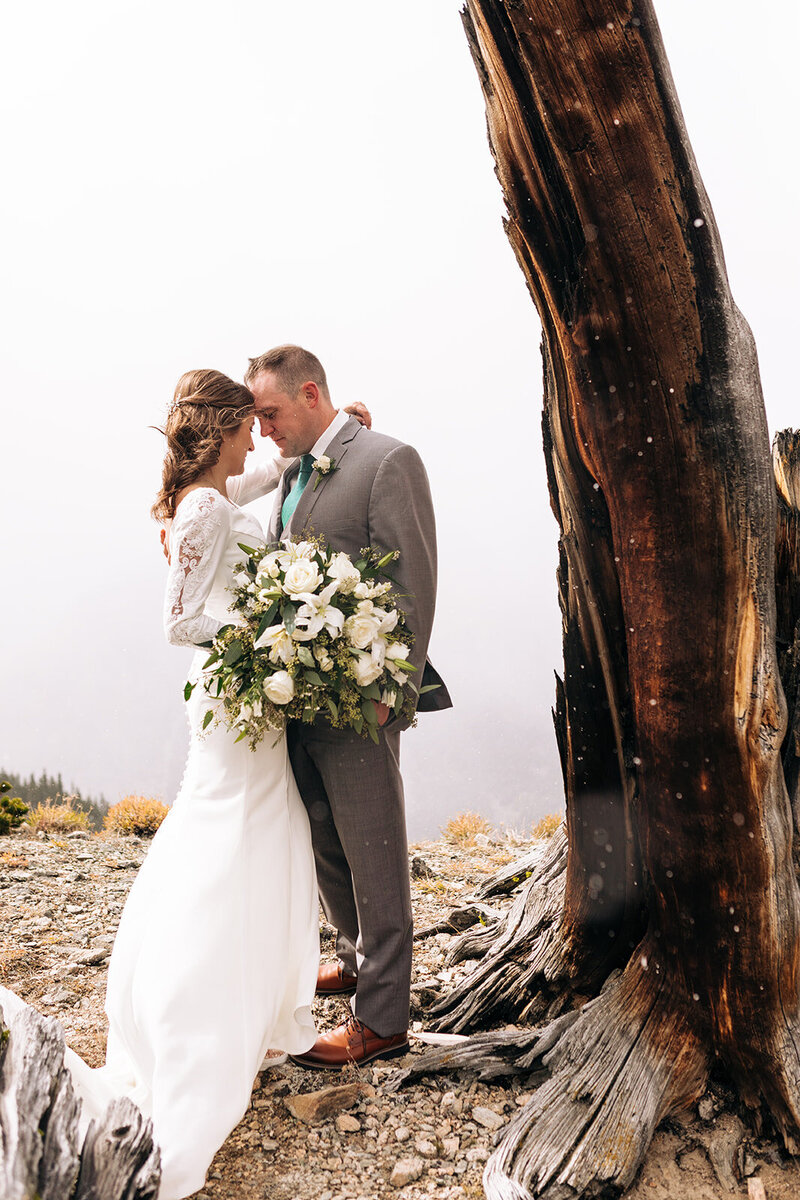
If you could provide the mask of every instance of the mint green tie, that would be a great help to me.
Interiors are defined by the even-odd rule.
[[[312,454],[305,454],[301,456],[299,474],[292,489],[285,498],[281,512],[282,524],[284,528],[288,525],[306,485],[311,477],[314,458]]]

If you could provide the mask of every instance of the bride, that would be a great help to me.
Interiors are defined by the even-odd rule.
[[[110,960],[106,1000],[109,1031],[105,1066],[93,1071],[69,1050],[66,1060],[82,1103],[83,1128],[114,1096],[129,1095],[152,1121],[163,1167],[159,1200],[178,1200],[200,1189],[213,1156],[246,1111],[255,1077],[270,1046],[296,1055],[309,1050],[317,1036],[311,1013],[319,956],[317,888],[308,819],[289,765],[285,737],[264,739],[253,752],[220,722],[202,731],[204,715],[214,705],[200,682],[186,703],[191,739],[184,779],[174,804],[158,832],[129,894]],[[240,506],[276,488],[287,461],[267,463],[244,475],[254,419],[253,397],[248,388],[211,369],[186,373],[178,383],[166,425],[167,445],[162,486],[152,513],[172,525],[164,620],[168,641],[184,647],[208,642],[230,618],[228,586],[243,555],[238,544],[264,543],[260,523]],[[24,1004],[0,986],[0,1001],[7,1023]],[[199,681],[208,649],[197,649],[188,678]]]

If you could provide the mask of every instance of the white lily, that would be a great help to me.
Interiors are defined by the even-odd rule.
[[[318,594],[310,593],[301,593],[295,598],[304,602],[297,612],[295,620],[295,630],[293,636],[296,641],[310,641],[324,628],[333,639],[339,637],[345,622],[344,614],[330,602],[338,588],[338,580],[334,580]]]
[[[281,660],[286,664],[290,663],[296,657],[296,651],[291,638],[282,622],[267,628],[254,643],[254,650],[269,648],[269,658],[274,664]]]

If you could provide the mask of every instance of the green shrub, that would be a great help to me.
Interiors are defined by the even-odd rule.
[[[28,811],[27,807],[19,797],[11,797],[7,795],[11,790],[11,784],[4,780],[0,785],[0,835],[8,834],[13,829],[19,826]]]

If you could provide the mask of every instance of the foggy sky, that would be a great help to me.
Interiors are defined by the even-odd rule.
[[[159,481],[163,439],[149,427],[162,421],[177,377],[186,369],[212,365],[240,379],[248,357],[287,340],[309,346],[327,366],[334,403],[366,402],[378,428],[417,446],[429,470],[439,526],[440,590],[431,654],[456,701],[453,711],[425,716],[403,744],[411,837],[434,835],[447,816],[468,808],[518,827],[563,804],[550,711],[561,654],[555,580],[557,526],[549,510],[541,445],[540,325],[502,228],[503,203],[487,143],[482,99],[454,1],[412,0],[401,9],[364,0],[349,3],[177,0],[43,2],[6,12],[1,81],[6,179],[2,195],[3,455],[2,459],[3,673],[0,767],[20,773],[46,769],[112,802],[130,791],[174,799],[188,743],[180,689],[188,657],[163,641],[161,606],[166,567],[148,511]],[[756,333],[770,427],[798,424],[793,360],[797,321],[796,173],[790,83],[798,22],[789,0],[753,12],[745,0],[663,0],[657,7],[687,125],[721,231],[735,298]],[[488,559],[497,583],[489,594],[476,588],[472,576]]]

